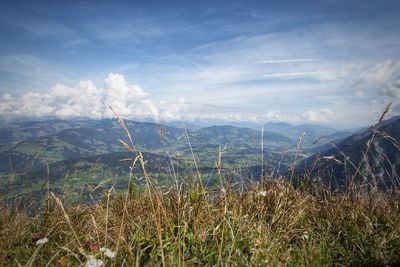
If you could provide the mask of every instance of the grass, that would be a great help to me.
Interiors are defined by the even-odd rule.
[[[122,119],[117,116],[121,126],[127,133],[130,142],[119,141],[133,155],[131,171],[126,178],[128,184],[124,192],[111,184],[103,193],[99,201],[92,205],[76,204],[69,206],[61,200],[69,197],[48,192],[41,209],[32,217],[31,206],[26,204],[0,205],[0,266],[98,266],[102,265],[109,266],[400,266],[400,189],[381,192],[373,187],[358,187],[352,183],[351,190],[335,192],[318,183],[310,183],[310,179],[301,179],[292,172],[286,176],[272,180],[264,176],[261,183],[235,183],[223,173],[223,162],[221,158],[224,150],[219,150],[216,168],[218,179],[213,186],[203,186],[204,176],[195,168],[192,176],[181,182],[172,165],[171,184],[161,183],[146,171],[144,157],[134,146],[130,135]],[[143,180],[139,182],[133,171],[137,168],[141,169]],[[189,136],[186,136],[196,168],[196,159]],[[295,188],[291,180],[300,181]],[[299,138],[298,151],[301,142]]]
[[[79,266],[85,263],[91,254],[110,266],[160,265],[175,266],[244,266],[330,266],[334,265],[373,266],[394,266],[400,263],[400,192],[382,193],[361,192],[351,196],[345,193],[332,194],[321,187],[309,192],[295,188],[283,181],[272,181],[259,185],[251,185],[240,191],[226,184],[224,194],[212,192],[202,193],[197,187],[178,190],[171,188],[163,191],[159,189],[138,193],[132,183],[125,196],[112,190],[106,191],[100,203],[90,206],[64,207],[58,197],[50,195],[41,213],[29,218],[27,211],[2,206],[0,218],[0,261],[3,266],[30,263],[34,266],[61,265]],[[117,254],[112,260],[98,250],[104,246]],[[48,242],[39,247],[34,243],[46,236]]]

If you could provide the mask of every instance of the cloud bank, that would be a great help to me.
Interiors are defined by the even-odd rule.
[[[53,116],[62,118],[85,117],[99,119],[113,116],[108,107],[109,104],[122,116],[129,118],[143,118],[164,119],[171,117],[171,113],[159,109],[158,104],[150,100],[151,95],[143,90],[140,86],[136,85],[128,84],[123,75],[110,73],[104,81],[105,87],[103,88],[96,87],[92,81],[80,81],[76,86],[72,87],[61,84],[57,84],[48,92],[42,94],[34,92],[23,93],[18,99],[9,94],[4,94],[0,101],[0,113],[4,116],[11,117],[15,116],[22,117],[36,117]],[[168,106],[165,102],[162,106],[168,109]]]
[[[283,113],[277,110],[256,114],[244,113],[233,109],[216,106],[193,103],[181,98],[174,102],[160,101],[154,101],[151,94],[145,91],[138,85],[128,83],[123,75],[116,73],[109,73],[104,82],[104,88],[98,87],[90,80],[80,82],[73,87],[61,84],[57,84],[46,93],[28,92],[17,97],[7,93],[0,98],[0,113],[4,118],[9,119],[16,117],[34,118],[49,117],[54,117],[66,119],[71,118],[89,118],[98,119],[115,117],[108,107],[110,105],[121,116],[127,119],[136,119],[162,121],[184,121],[212,119],[217,120],[244,121],[290,121],[295,122],[300,121],[325,122],[328,115],[334,115],[329,109],[312,110],[306,111],[301,117]]]

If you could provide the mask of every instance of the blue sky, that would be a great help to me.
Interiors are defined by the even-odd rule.
[[[399,113],[400,87],[400,1],[339,1],[330,1],[211,1],[95,1],[62,3],[58,1],[1,1],[0,16],[0,114],[4,117],[36,117],[55,116],[65,118],[83,116],[97,118],[113,116],[106,107],[109,103],[122,115],[130,119],[180,120],[207,119],[266,121],[312,122],[345,127],[359,126],[372,123],[389,102],[395,103],[391,115]]]

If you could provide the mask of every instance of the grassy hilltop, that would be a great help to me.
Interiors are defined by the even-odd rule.
[[[118,194],[111,188],[97,205],[66,207],[52,194],[45,203],[42,212],[32,218],[25,211],[6,207],[1,207],[0,228],[1,237],[0,250],[0,261],[2,265],[53,266],[75,266],[87,264],[94,257],[108,266],[216,266],[324,266],[341,265],[364,266],[397,266],[400,262],[400,195],[398,190],[388,193],[359,191],[350,193],[333,194],[321,187],[296,189],[287,182],[275,181],[240,189],[226,186],[223,193],[203,192],[199,187],[158,189],[152,183],[146,192],[138,194],[134,187],[129,187],[125,196]],[[104,247],[115,253],[115,257],[106,257]],[[48,237],[48,242],[36,246],[38,240]]]

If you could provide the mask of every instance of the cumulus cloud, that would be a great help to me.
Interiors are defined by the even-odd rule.
[[[97,87],[92,81],[81,81],[75,86],[69,86],[61,84],[57,84],[47,92],[42,93],[32,92],[25,93],[18,97],[15,97],[10,94],[3,94],[0,99],[0,114],[5,117],[57,117],[62,118],[85,117],[98,119],[102,118],[115,117],[108,107],[108,105],[112,106],[122,117],[130,119],[145,119],[164,120],[166,121],[192,119],[198,114],[205,113],[201,106],[187,103],[182,97],[175,102],[159,101],[153,101],[150,94],[137,85],[128,83],[123,75],[110,73],[104,81],[104,88]],[[188,111],[191,107],[191,113]]]
[[[58,117],[64,117],[62,118],[85,116],[85,117],[100,118],[103,116],[103,94],[104,96],[103,89],[95,87],[92,81],[81,81],[74,87],[69,87],[64,85],[58,84],[52,88],[49,94],[49,97],[52,101],[50,105],[54,108],[54,115]]]
[[[327,122],[332,121],[333,115],[334,117],[334,112],[327,108],[322,108],[318,110],[309,110],[303,113],[302,116],[304,119],[313,122]]]
[[[397,111],[400,111],[400,60],[387,60],[387,61],[377,64],[362,74],[360,78],[362,84],[372,87],[376,88],[381,95],[386,96],[389,100],[394,102],[394,106]]]
[[[62,84],[57,84],[48,91],[43,93],[33,92],[27,92],[17,97],[7,93],[0,96],[0,113],[3,118],[24,117],[32,118],[39,117],[47,117],[70,118],[83,117],[96,119],[107,118],[112,118],[116,115],[108,108],[109,104],[122,117],[128,119],[140,119],[144,120],[149,119],[159,121],[175,121],[201,119],[219,119],[246,120],[249,116],[224,111],[215,106],[192,103],[180,98],[175,101],[157,101],[153,100],[151,94],[145,91],[138,85],[128,83],[123,75],[119,74],[109,73],[104,82],[104,87],[97,87],[91,80],[81,81],[76,86],[70,86]]]
[[[305,120],[315,122],[328,122],[334,113],[326,108],[315,111],[307,111],[301,116],[288,114],[275,110],[257,114],[239,111],[235,108],[222,107],[218,106],[188,102],[184,98],[180,98],[173,102],[153,100],[151,94],[145,91],[138,85],[128,83],[123,75],[110,73],[104,81],[104,87],[99,87],[89,80],[80,82],[74,86],[69,86],[61,84],[57,84],[45,93],[29,92],[17,97],[7,93],[0,96],[0,113],[4,117],[47,117],[70,118],[82,117],[98,119],[105,118],[111,118],[115,116],[108,107],[109,104],[118,114],[127,119],[150,119],[158,121],[184,121],[212,119],[238,121],[290,121],[294,122]]]
[[[110,105],[122,116],[129,118],[142,118],[163,119],[163,116],[170,119],[176,118],[179,108],[184,105],[184,101],[180,101],[175,105],[164,103],[161,108],[150,99],[150,95],[137,85],[128,84],[123,75],[110,73],[104,81],[105,88],[96,87],[92,81],[80,81],[77,85],[73,87],[61,84],[57,84],[49,91],[44,93],[30,92],[24,94],[17,98],[9,94],[4,94],[0,100],[0,113],[4,116],[10,117],[14,116],[31,117],[55,116],[61,118],[86,117],[99,119],[113,116],[107,106]]]
[[[8,94],[4,94],[2,97],[2,99],[6,101],[10,101],[14,99],[12,96],[13,95]]]

